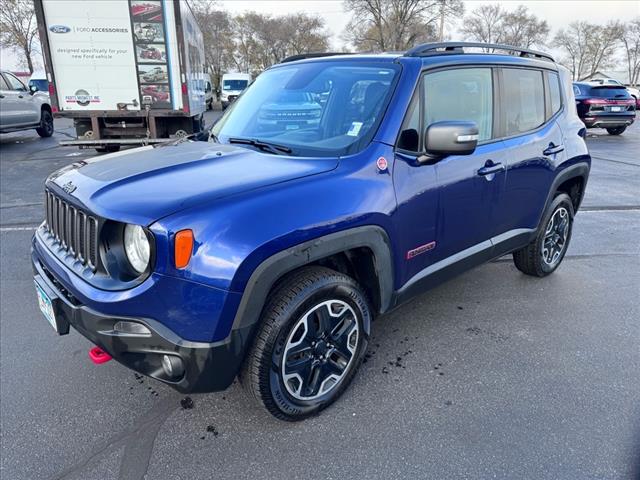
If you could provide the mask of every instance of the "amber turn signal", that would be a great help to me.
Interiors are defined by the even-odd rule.
[[[192,230],[186,229],[177,232],[175,236],[175,267],[179,269],[185,268],[188,264],[192,255],[194,239]]]

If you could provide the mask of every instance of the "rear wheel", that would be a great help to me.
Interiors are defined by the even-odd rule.
[[[626,126],[622,126],[620,127],[607,128],[606,131],[611,135],[619,135],[623,133],[626,129]]]
[[[513,253],[513,259],[516,267],[525,274],[540,277],[548,275],[557,269],[565,255],[570,241],[574,215],[573,205],[569,196],[565,192],[556,196],[544,216],[536,237],[529,245]]]
[[[42,110],[41,115],[41,119],[40,126],[36,128],[36,131],[40,137],[46,138],[52,136],[54,132],[54,128],[53,117],[51,113],[47,110]]]
[[[265,408],[275,417],[289,421],[301,420],[319,412],[337,399],[348,386],[361,362],[367,347],[371,316],[369,304],[363,291],[353,279],[345,275],[323,267],[306,267],[285,280],[273,294],[264,312],[260,328],[251,351],[247,358],[241,377],[242,383]]]

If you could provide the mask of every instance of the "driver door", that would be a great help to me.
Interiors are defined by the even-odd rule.
[[[418,90],[420,97],[414,99],[400,136],[394,171],[394,183],[399,207],[397,216],[402,248],[405,253],[403,274],[404,282],[412,282],[419,278],[457,264],[471,266],[491,258],[492,247],[491,238],[497,234],[494,217],[505,189],[505,162],[500,146],[502,142],[493,140],[494,71],[487,67],[450,68],[425,74]],[[452,155],[422,164],[418,163],[417,158],[424,145],[424,131],[434,122],[450,120],[474,121],[479,129],[478,147],[471,155]]]

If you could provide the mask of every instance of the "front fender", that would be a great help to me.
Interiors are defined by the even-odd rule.
[[[233,329],[242,328],[255,324],[259,319],[268,294],[277,280],[287,273],[307,264],[346,250],[363,247],[369,248],[373,253],[382,313],[391,307],[393,288],[393,268],[390,243],[389,238],[385,230],[378,226],[362,226],[337,232],[290,247],[266,259],[254,270],[247,283],[233,323]]]

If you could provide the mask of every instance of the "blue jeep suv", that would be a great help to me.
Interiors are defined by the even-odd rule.
[[[577,116],[570,75],[547,54],[505,46],[462,43],[422,44],[402,54],[313,55],[290,58],[266,70],[202,138],[193,138],[156,148],[148,146],[73,164],[50,175],[45,184],[46,218],[33,237],[32,258],[39,306],[58,334],[68,333],[70,325],[96,345],[94,361],[113,358],[133,370],[166,383],[185,393],[223,390],[237,378],[272,415],[285,420],[300,420],[328,406],[347,388],[366,352],[372,320],[424,291],[472,267],[510,253],[519,271],[542,278],[559,267],[569,244],[574,216],[580,205],[590,169],[590,157],[584,141],[584,126]],[[285,98],[288,121],[263,122],[260,113]],[[295,112],[307,117],[310,103],[319,113],[315,122],[300,122]],[[304,98],[299,110],[290,100]]]

